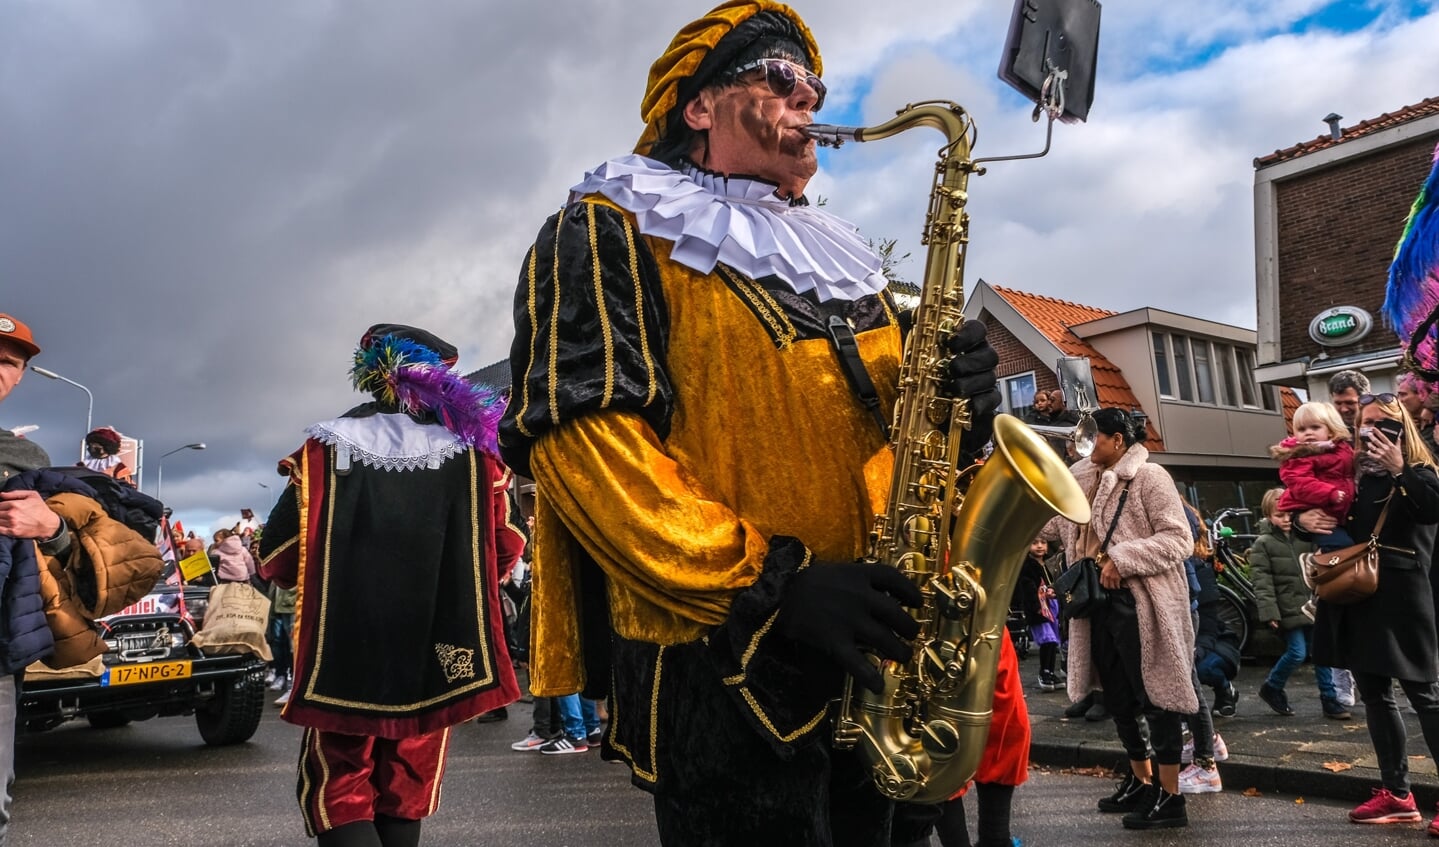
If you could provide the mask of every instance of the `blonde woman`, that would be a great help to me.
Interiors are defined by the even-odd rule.
[[[1357,494],[1347,516],[1346,530],[1357,541],[1369,538],[1385,512],[1380,538],[1380,570],[1376,593],[1354,604],[1339,605],[1318,601],[1312,647],[1314,663],[1352,670],[1379,765],[1382,786],[1348,816],[1355,823],[1388,824],[1422,820],[1409,784],[1405,724],[1394,698],[1393,684],[1396,679],[1415,710],[1431,756],[1439,760],[1439,637],[1435,628],[1435,606],[1428,575],[1439,517],[1439,478],[1415,424],[1394,393],[1360,396],[1359,449],[1356,453]],[[1335,518],[1320,508],[1299,513],[1297,525],[1310,535],[1323,535],[1338,527]],[[1429,825],[1429,835],[1439,837],[1438,818]]]

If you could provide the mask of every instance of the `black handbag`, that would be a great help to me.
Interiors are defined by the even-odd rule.
[[[1093,557],[1085,557],[1075,562],[1059,576],[1054,585],[1056,591],[1061,600],[1062,616],[1065,620],[1091,617],[1108,603],[1108,592],[1100,582],[1100,566]],[[1128,496],[1129,482],[1124,485],[1118,505],[1100,549],[1102,555],[1107,549]]]

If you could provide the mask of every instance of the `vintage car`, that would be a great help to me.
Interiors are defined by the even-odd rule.
[[[96,728],[112,728],[159,716],[194,714],[200,736],[209,746],[242,743],[253,736],[262,717],[266,695],[266,661],[254,653],[221,654],[195,646],[192,642],[206,609],[209,587],[160,584],[141,600],[118,613],[94,622],[110,650],[85,665],[54,671],[33,665],[27,672],[20,696],[19,725],[26,731],[44,731],[81,716]]]

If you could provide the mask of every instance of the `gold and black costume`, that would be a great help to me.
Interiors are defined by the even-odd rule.
[[[821,304],[773,278],[754,280],[722,264],[706,275],[669,261],[670,242],[638,234],[631,216],[602,198],[588,197],[548,220],[526,260],[516,300],[517,337],[512,354],[515,390],[500,435],[506,462],[537,481],[532,682],[535,695],[606,692],[615,673],[615,700],[605,753],[628,761],[640,786],[663,792],[668,760],[691,760],[699,751],[666,749],[668,722],[703,720],[704,698],[696,677],[709,674],[780,757],[814,740],[842,678],[831,667],[788,654],[794,647],[765,637],[787,578],[813,558],[846,561],[863,554],[870,522],[886,494],[892,462],[880,429],[852,392],[824,326],[834,313],[851,325],[885,409],[892,405],[900,352],[898,320],[886,294]]]

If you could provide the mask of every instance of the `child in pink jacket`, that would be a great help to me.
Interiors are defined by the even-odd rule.
[[[1271,447],[1271,456],[1281,461],[1279,471],[1285,490],[1278,503],[1278,510],[1292,513],[1320,508],[1339,523],[1329,535],[1316,537],[1315,542],[1321,551],[1333,550],[1354,544],[1344,526],[1356,489],[1354,477],[1354,452],[1350,442],[1351,435],[1335,407],[1327,403],[1307,401],[1296,410],[1293,420],[1294,435]]]

